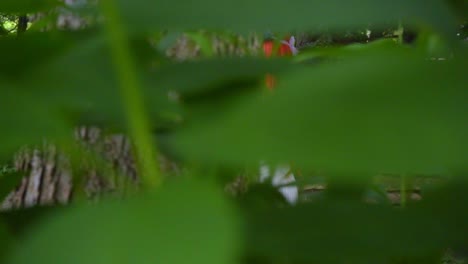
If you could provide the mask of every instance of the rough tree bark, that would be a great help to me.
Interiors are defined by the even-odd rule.
[[[25,147],[17,153],[14,159],[15,169],[25,175],[17,188],[6,197],[0,207],[3,210],[16,209],[40,205],[67,204],[72,197],[73,192],[84,192],[88,199],[97,199],[106,193],[122,191],[126,184],[138,184],[139,180],[133,155],[131,143],[127,137],[122,134],[105,135],[98,127],[82,127],[75,129],[75,137],[82,150],[79,161],[73,167],[68,155],[60,151],[54,144],[45,143],[40,147],[29,148]],[[161,169],[167,173],[178,174],[178,167],[160,154]]]

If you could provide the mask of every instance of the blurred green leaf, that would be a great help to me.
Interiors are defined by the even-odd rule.
[[[78,47],[90,39],[94,38],[97,34],[96,30],[92,29],[78,32],[59,32],[55,31],[47,32],[29,32],[23,35],[19,38],[12,36],[0,38],[0,49],[1,53],[0,68],[0,76],[12,80],[27,79],[34,78],[30,74],[40,68],[45,66],[55,60],[74,47]]]
[[[209,0],[176,2],[167,0],[155,2],[144,0],[119,0],[120,8],[127,24],[133,32],[150,31],[157,29],[179,30],[196,29],[226,29],[243,32],[272,30],[287,32],[293,30],[307,30],[320,28],[341,29],[364,27],[370,24],[381,26],[395,25],[400,21],[413,25],[427,25],[454,37],[456,19],[445,2],[440,0],[428,0],[407,1],[403,0],[391,1],[380,0],[352,1],[324,1],[298,0],[290,2],[278,0],[236,1],[219,1]]]
[[[89,124],[98,123],[116,124],[120,127],[124,126],[121,110],[120,99],[116,91],[117,83],[115,74],[112,69],[106,44],[101,37],[94,37],[90,34],[79,34],[74,39],[64,34],[34,34],[30,37],[18,40],[10,39],[4,42],[0,42],[6,50],[18,50],[18,55],[8,55],[2,65],[5,70],[5,77],[11,80],[20,89],[37,96],[37,100],[46,105],[50,105],[65,111],[74,118],[73,123]],[[167,64],[164,59],[143,40],[135,37],[132,48],[139,63],[141,76],[145,83],[145,92],[148,105],[156,124],[165,124],[164,120],[178,118],[171,113],[178,113],[177,105],[169,101],[168,92],[175,91],[185,97],[190,96],[198,96],[222,89],[234,89],[231,83],[245,83],[256,84],[266,72],[276,73],[290,68],[288,60],[270,60],[249,58],[214,59],[192,62]],[[13,45],[19,45],[16,49]]]
[[[178,63],[174,63],[163,66],[155,70],[151,77],[155,86],[166,91],[175,91],[186,97],[201,97],[211,93],[217,92],[221,89],[233,89],[230,84],[257,84],[259,80],[263,80],[265,73],[276,73],[289,70],[295,66],[287,60],[283,59],[234,58],[221,59],[217,58],[215,59],[208,59]]]
[[[52,58],[47,59],[41,67],[36,67],[28,72],[28,78],[15,80],[20,89],[29,90],[43,102],[54,106],[60,109],[73,119],[73,123],[88,124],[100,124],[104,123],[116,125],[120,128],[124,127],[124,122],[116,75],[113,69],[106,43],[100,36],[79,42]],[[148,76],[148,72],[152,63],[157,61],[160,57],[149,45],[146,41],[140,38],[134,38],[132,42],[132,49],[139,63],[142,80]],[[147,98],[154,118],[164,119],[164,111],[176,110],[173,104],[169,104],[167,96],[161,89],[152,93],[155,97]]]
[[[353,56],[356,57],[368,55],[370,53],[381,53],[388,52],[393,50],[402,48],[395,40],[391,39],[381,39],[365,44],[359,43],[342,46],[328,47],[315,47],[303,50],[297,55],[293,59],[294,61],[302,63],[306,63],[310,61],[315,61],[321,58],[326,58],[339,59]]]
[[[254,184],[250,185],[248,191],[240,197],[239,201],[242,206],[252,208],[252,209],[263,208],[282,207],[289,206],[288,202],[283,195],[278,189],[270,184],[266,184],[260,183],[262,184]]]
[[[251,96],[239,102],[236,108],[225,112],[223,119],[216,122],[204,122],[202,117],[194,125],[180,132],[176,138],[176,145],[180,153],[192,159],[212,164],[237,165],[247,163],[255,167],[260,159],[276,163],[292,161],[300,168],[318,170],[348,178],[358,175],[374,175],[380,172],[406,173],[413,172],[432,174],[453,169],[466,169],[468,126],[466,122],[468,94],[465,86],[468,81],[465,71],[468,63],[461,58],[444,61],[432,61],[406,50],[394,50],[355,57],[302,70],[286,76],[278,76],[282,81],[271,96]]]
[[[13,240],[9,231],[2,221],[0,221],[0,263],[4,263],[5,259],[10,250],[13,245]]]
[[[184,97],[201,96],[224,89],[234,89],[231,83],[258,83],[266,72],[280,72],[290,69],[290,63],[284,59],[272,60],[248,58],[216,59],[179,63],[166,63],[159,53],[149,47],[148,43],[140,39],[135,39],[132,47],[135,52],[135,57],[139,63],[139,73],[145,85],[144,90],[146,102],[156,124],[163,124],[164,120],[171,117],[170,113],[175,113],[179,111],[177,102],[171,102],[168,93],[176,92]],[[71,111],[81,112],[90,117],[85,123],[102,122],[117,124],[123,126],[122,121],[121,104],[118,92],[116,91],[117,81],[115,74],[112,69],[109,55],[104,41],[100,38],[95,38],[74,47],[31,74],[29,79],[22,81],[21,85],[28,87],[35,87],[39,92],[43,100],[62,107]]]
[[[19,185],[23,176],[24,175],[16,171],[11,171],[0,175],[0,200],[4,199],[7,195]]]
[[[58,143],[64,143],[71,139],[72,133],[71,127],[60,115],[56,107],[43,102],[37,97],[31,96],[27,91],[23,91],[15,86],[7,83],[0,80],[2,86],[2,96],[0,96],[0,104],[2,111],[0,115],[0,125],[1,123],[0,136],[2,143],[0,149],[0,156],[10,155],[20,147],[26,144],[37,145],[41,145],[44,139],[52,140]]]
[[[158,89],[162,89],[169,94],[174,93],[180,100],[185,111],[185,121],[197,120],[196,117],[211,118],[216,118],[228,108],[236,107],[236,99],[247,95],[251,96],[256,93],[267,92],[264,82],[265,74],[276,74],[291,71],[301,66],[291,63],[291,60],[285,59],[268,59],[260,58],[246,57],[244,58],[216,58],[204,59],[179,63],[173,63],[165,65],[156,70],[151,76],[152,81]],[[149,97],[156,97],[151,93],[158,90],[150,90]],[[261,86],[257,87],[260,82]]]
[[[2,92],[0,99],[0,105],[2,112],[0,116],[0,123],[2,127],[0,134],[2,145],[0,149],[0,156],[10,155],[20,147],[26,144],[41,144],[44,139],[52,140],[56,143],[63,143],[72,139],[71,123],[66,120],[58,105],[50,99],[55,97],[50,93],[50,86],[42,86],[35,74],[40,69],[45,68],[53,61],[59,58],[74,46],[78,46],[94,34],[91,30],[74,34],[54,32],[26,34],[20,38],[0,38],[0,48],[3,53],[0,62],[0,88]],[[40,77],[59,75],[65,71],[63,67],[60,72],[46,72]]]
[[[237,255],[239,236],[236,216],[230,205],[223,199],[222,194],[211,186],[191,181],[180,181],[176,184],[168,185],[157,193],[137,197],[124,201],[103,202],[97,205],[79,206],[48,218],[25,239],[23,245],[15,251],[10,263],[113,263],[214,263],[233,263]]]
[[[455,218],[450,203],[442,202],[446,209],[439,207],[433,208],[431,203],[419,204],[407,210],[377,205],[365,204],[359,201],[333,200],[326,200],[309,204],[301,204],[295,207],[281,208],[264,207],[250,208],[246,210],[246,231],[247,237],[246,250],[247,256],[262,257],[272,260],[285,259],[302,263],[385,263],[391,258],[399,257],[420,258],[432,256],[448,246],[451,242],[463,237],[467,230],[466,225],[458,226],[456,232],[452,227],[452,222],[448,221],[443,212],[451,211],[451,219]]]
[[[56,0],[2,0],[0,3],[0,13],[30,13],[39,11],[43,11],[57,6],[61,3]]]
[[[463,249],[466,252],[468,248],[468,238],[466,235],[468,228],[468,197],[466,194],[466,190],[468,185],[466,169],[464,173],[451,175],[452,180],[439,187],[428,190],[423,194],[424,203],[420,205],[422,210],[433,215],[427,217],[438,220],[441,224],[445,223],[449,228],[446,233],[452,244],[453,248]]]
[[[4,211],[0,212],[0,220],[6,227],[11,235],[17,240],[21,240],[24,238],[29,236],[29,232],[38,226],[36,225],[45,219],[65,210],[65,207],[55,206],[41,207],[37,206],[30,208],[23,208],[20,210],[14,210]]]

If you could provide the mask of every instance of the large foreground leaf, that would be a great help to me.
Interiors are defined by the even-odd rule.
[[[236,217],[229,205],[213,187],[193,182],[178,182],[177,184],[168,186],[157,194],[146,195],[125,201],[104,202],[97,205],[75,207],[47,219],[31,233],[13,256],[10,263],[113,263],[211,263],[215,264],[232,262],[237,254],[238,233]]]
[[[181,30],[205,28],[210,29],[229,29],[242,32],[269,30],[286,32],[295,29],[299,30],[320,29],[346,29],[358,27],[365,27],[371,23],[377,26],[390,25],[395,26],[399,20],[414,25],[425,24],[447,33],[454,33],[455,18],[451,13],[445,2],[438,0],[422,1],[424,0],[410,1],[400,0],[394,1],[378,0],[360,0],[346,1],[332,0],[326,1],[312,0],[297,0],[293,1],[273,0],[241,1],[221,0],[180,1],[176,2],[167,0],[156,1],[140,0],[119,0],[120,8],[128,25],[133,32],[158,29]]]
[[[286,259],[304,263],[393,263],[388,260],[399,258],[405,258],[424,259],[430,257],[439,257],[443,250],[458,243],[466,243],[465,235],[468,230],[467,222],[468,218],[466,202],[463,189],[466,185],[466,181],[458,186],[454,185],[448,188],[438,189],[437,193],[425,193],[425,197],[430,198],[403,210],[404,209],[352,201],[326,199],[319,202],[304,204],[289,208],[273,209],[258,208],[246,211],[247,217],[247,254],[251,257],[269,260]],[[419,263],[440,263],[440,258],[438,262],[416,262]]]
[[[202,118],[195,125],[180,133],[177,138],[180,153],[192,159],[212,163],[235,165],[247,163],[254,165],[260,160],[266,160],[274,163],[292,161],[299,167],[318,170],[341,175],[356,175],[383,172],[405,173],[410,172],[426,172],[433,173],[455,169],[466,169],[468,153],[466,137],[468,130],[466,119],[468,113],[466,84],[468,80],[464,70],[467,66],[466,61],[457,59],[441,62],[434,62],[403,50],[393,50],[381,54],[373,53],[303,70],[287,76],[279,76],[283,81],[268,99],[264,96],[247,98],[236,106],[236,110],[226,113],[221,121],[204,123]]]

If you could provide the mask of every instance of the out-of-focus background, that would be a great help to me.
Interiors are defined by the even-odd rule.
[[[213,263],[273,263],[277,264],[328,263],[402,264],[407,263],[466,263],[468,259],[468,48],[468,1],[450,0],[359,0],[337,1],[219,0],[177,1],[153,0],[0,0],[0,263]]]

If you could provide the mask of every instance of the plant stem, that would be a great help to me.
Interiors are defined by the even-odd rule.
[[[401,21],[400,21],[398,25],[398,31],[397,29],[398,38],[398,42],[399,44],[403,44],[404,42],[404,28]]]
[[[102,0],[100,3],[105,19],[106,30],[114,66],[117,73],[120,85],[120,93],[131,136],[135,145],[138,166],[143,184],[150,187],[157,187],[162,183],[162,179],[157,160],[157,150],[150,131],[149,119],[146,114],[140,81],[137,72],[136,66],[131,54],[128,39],[117,7],[114,0]]]
[[[407,189],[406,176],[404,173],[401,177],[400,196],[400,204],[402,208],[406,207],[407,199]]]

